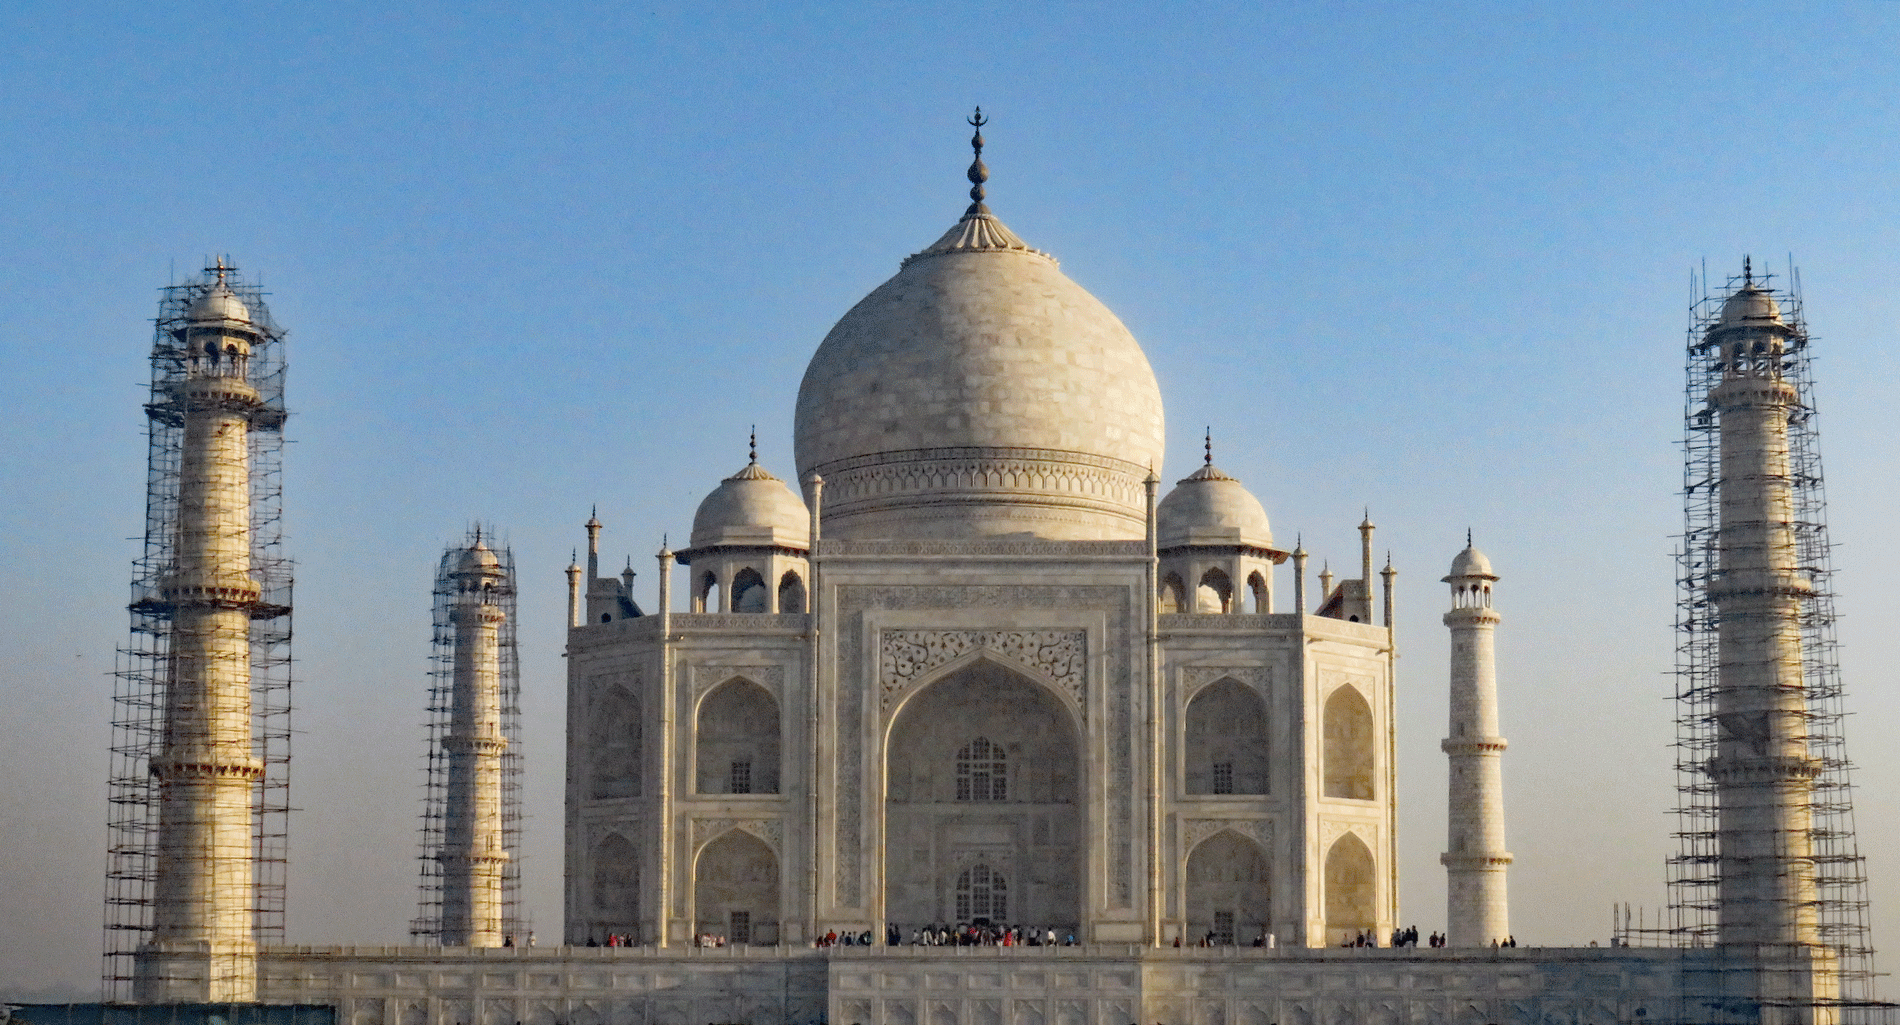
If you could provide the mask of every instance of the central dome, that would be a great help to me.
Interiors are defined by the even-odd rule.
[[[937,243],[906,260],[899,272],[846,313],[820,345],[801,382],[796,411],[796,460],[801,480],[816,471],[826,482],[822,512],[827,536],[841,539],[1031,537],[1068,540],[1133,539],[1145,535],[1145,476],[1161,462],[1164,438],[1162,403],[1155,376],[1135,338],[1101,302],[1061,273],[1053,257],[1031,249],[978,202]]]

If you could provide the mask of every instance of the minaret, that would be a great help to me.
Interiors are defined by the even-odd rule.
[[[1296,614],[1303,616],[1310,614],[1311,610],[1307,604],[1306,595],[1305,571],[1308,554],[1303,547],[1303,539],[1296,534],[1296,547],[1291,556],[1294,576],[1294,602]]]
[[[1507,742],[1498,733],[1494,630],[1501,618],[1492,605],[1492,586],[1498,579],[1485,556],[1468,543],[1457,556],[1445,581],[1451,588],[1452,608],[1443,618],[1451,633],[1450,686],[1450,735],[1441,745],[1450,760],[1449,805],[1449,851],[1440,857],[1447,870],[1448,943],[1454,947],[1484,947],[1510,938],[1506,870],[1513,858],[1505,849],[1501,756]]]
[[[1703,344],[1722,361],[1722,378],[1708,394],[1708,406],[1719,423],[1719,567],[1708,583],[1708,597],[1715,609],[1719,640],[1719,672],[1713,717],[1720,725],[1717,746],[1708,768],[1719,813],[1719,941],[1724,944],[1808,948],[1818,943],[1809,810],[1820,763],[1810,754],[1801,626],[1802,604],[1813,596],[1813,586],[1797,558],[1788,417],[1800,406],[1796,387],[1782,376],[1782,361],[1792,332],[1774,301],[1745,268],[1744,285],[1728,299]]]
[[[181,429],[169,563],[144,608],[169,613],[169,673],[164,680],[162,737],[148,764],[158,808],[149,942],[138,952],[133,998],[152,1003],[251,1001],[256,995],[256,941],[254,932],[253,805],[266,770],[254,747],[251,632],[253,617],[263,618],[263,589],[252,568],[251,431],[263,421],[281,425],[281,410],[270,410],[252,374],[253,347],[264,339],[251,311],[226,281],[231,269],[220,259],[178,325],[172,379],[162,388],[155,382],[152,405],[154,447],[165,429]]]
[[[495,947],[503,945],[503,874],[510,857],[503,838],[502,756],[508,745],[502,722],[502,626],[509,620],[503,598],[513,592],[513,581],[495,552],[484,541],[478,526],[472,544],[451,548],[444,561],[453,635],[452,678],[448,728],[441,740],[447,771],[442,847],[436,857],[440,866],[441,888],[440,942],[446,946]]]
[[[570,628],[576,628],[582,625],[581,578],[583,571],[578,562],[577,551],[573,556],[566,570],[568,580],[569,596],[568,618]]]

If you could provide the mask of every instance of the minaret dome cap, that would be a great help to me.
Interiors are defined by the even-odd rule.
[[[1443,578],[1446,583],[1454,580],[1476,578],[1495,581],[1499,579],[1493,571],[1491,563],[1485,555],[1473,546],[1469,545],[1454,558],[1448,577]]]
[[[1754,326],[1781,326],[1783,322],[1779,305],[1771,294],[1758,286],[1750,284],[1732,294],[1724,303],[1718,322],[1718,327],[1724,328]]]
[[[203,292],[188,308],[186,316],[189,322],[196,323],[220,321],[233,322],[248,325],[252,324],[251,315],[246,305],[222,280],[218,280]]]

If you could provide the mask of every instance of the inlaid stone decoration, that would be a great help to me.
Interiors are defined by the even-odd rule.
[[[1080,630],[948,630],[944,631],[888,630],[881,632],[879,676],[882,709],[887,715],[922,675],[974,651],[991,651],[1026,667],[1057,684],[1081,707],[1086,685],[1086,633]]]

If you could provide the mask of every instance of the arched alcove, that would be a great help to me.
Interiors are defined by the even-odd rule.
[[[1260,795],[1269,793],[1269,748],[1266,706],[1254,690],[1228,677],[1198,690],[1187,707],[1182,748],[1185,772],[1185,792],[1190,795]]]
[[[1232,611],[1233,587],[1231,580],[1224,571],[1216,568],[1205,571],[1196,589],[1195,612],[1207,614],[1215,614],[1226,613]]]
[[[598,942],[605,942],[608,935],[615,934],[638,938],[640,915],[640,868],[637,848],[622,835],[612,832],[598,843],[593,851],[592,896],[589,936]]]
[[[1249,597],[1248,612],[1258,614],[1264,614],[1271,611],[1270,584],[1263,573],[1256,571],[1248,575],[1247,588]]]
[[[779,792],[780,766],[780,725],[778,704],[764,688],[744,678],[733,678],[717,687],[701,701],[695,735],[696,791],[703,794],[774,794]]]
[[[1324,754],[1324,797],[1371,801],[1375,798],[1375,778],[1376,750],[1372,712],[1365,699],[1356,688],[1346,685],[1338,688],[1325,704],[1323,732]]]
[[[597,800],[614,800],[641,796],[642,725],[640,720],[638,699],[626,688],[615,683],[600,694],[589,711],[588,730],[588,795]]]
[[[1267,854],[1253,840],[1225,829],[1200,843],[1190,854],[1186,866],[1186,911],[1188,940],[1198,940],[1213,932],[1222,944],[1248,944],[1269,929],[1271,920],[1270,864]]]
[[[719,604],[719,586],[717,576],[709,571],[698,576],[692,600],[692,611],[698,613],[712,613],[721,611]]]
[[[1169,573],[1162,582],[1158,596],[1159,612],[1163,614],[1172,614],[1187,611],[1187,602],[1185,585],[1178,574]]]
[[[886,919],[907,930],[926,923],[958,921],[959,885],[964,872],[979,864],[1005,882],[1009,921],[1043,925],[1062,933],[1079,927],[1086,841],[1082,827],[1080,741],[1070,710],[1051,690],[1010,668],[982,658],[932,681],[904,704],[890,730],[886,758]]]
[[[804,613],[806,604],[806,588],[797,571],[788,571],[782,575],[778,585],[778,608],[781,613]]]
[[[731,586],[732,602],[732,611],[736,613],[763,614],[769,610],[769,596],[764,580],[756,570],[749,567],[741,570],[734,576]]]
[[[696,860],[694,880],[695,932],[726,937],[733,944],[776,944],[778,936],[780,884],[778,859],[770,847],[756,837],[734,829],[708,844]]]
[[[1355,834],[1347,832],[1336,840],[1326,856],[1324,873],[1327,944],[1334,945],[1352,942],[1360,932],[1372,932],[1376,924],[1376,876],[1372,853]]]

